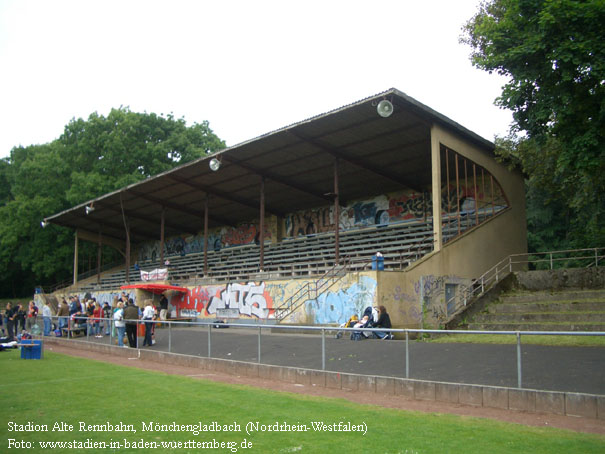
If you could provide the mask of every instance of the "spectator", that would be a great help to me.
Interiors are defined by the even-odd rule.
[[[143,317],[142,317],[145,322],[145,337],[144,341],[143,346],[152,346],[152,338],[153,324],[152,319],[153,321],[155,315],[155,311],[151,300],[147,300],[147,302],[143,312]]]
[[[59,305],[58,316],[58,326],[59,330],[67,326],[70,313],[69,307],[64,297]]]
[[[112,314],[112,310],[108,302],[105,302],[103,306],[103,315],[104,319],[103,323],[105,327],[105,335],[110,335],[110,326]]]
[[[95,338],[102,338],[101,329],[100,323],[103,316],[103,310],[101,306],[98,302],[95,302],[93,306],[92,323],[93,333],[95,334]]]
[[[9,341],[14,340],[15,336],[15,329],[17,324],[17,320],[18,306],[13,307],[12,303],[8,301],[5,311],[5,315],[7,322],[7,335]]]
[[[34,302],[35,301],[30,301],[29,304],[27,312],[27,320],[26,322],[27,330],[31,332],[32,328],[32,326],[36,324],[37,322],[38,309]]]
[[[167,298],[164,293],[163,295],[162,293],[162,297],[160,300],[160,319],[164,321],[167,319],[168,307],[168,302]]]
[[[124,309],[124,318],[126,321],[126,333],[128,338],[129,346],[132,348],[137,348],[137,325],[139,317],[138,308],[134,303],[132,299],[130,299],[127,305]]]
[[[378,308],[378,320],[374,324],[374,328],[393,328],[391,323],[389,314],[387,312],[385,307],[381,305]],[[390,332],[375,331],[373,336],[384,340],[394,338]]]
[[[125,328],[126,326],[124,320],[124,310],[123,308],[124,304],[120,301],[117,305],[117,310],[114,312],[113,317],[115,323],[115,327],[117,331],[118,346],[126,348],[123,342],[124,337],[125,333]]]
[[[22,326],[21,327],[21,331],[25,330],[26,319],[26,315],[27,315],[22,303],[18,303],[17,322],[19,322],[15,325],[18,329],[18,325]]]
[[[50,335],[51,327],[51,322],[52,312],[48,301],[45,301],[45,303],[42,310],[43,321],[44,327],[44,336],[48,336]]]

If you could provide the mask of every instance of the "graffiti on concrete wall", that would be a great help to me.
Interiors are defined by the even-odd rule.
[[[334,230],[334,225],[333,207],[329,206],[316,209],[298,212],[287,216],[285,220],[286,226],[286,236],[291,237],[302,236],[306,235],[326,232]]]
[[[417,296],[418,300],[422,302],[423,314],[423,320],[426,325],[437,327],[446,321],[449,315],[453,312],[452,301],[448,301],[461,289],[468,283],[468,279],[461,278],[454,276],[441,276],[427,275],[421,277],[415,284],[414,289]]]
[[[201,318],[218,316],[223,309],[230,309],[239,316],[267,319],[273,310],[273,299],[265,287],[265,283],[247,282],[249,283],[231,283],[226,285],[212,286],[199,286],[189,289],[187,293],[178,294],[172,297],[171,304],[177,307],[181,316]]]
[[[208,236],[208,247],[209,251],[217,251],[224,247],[237,246],[258,242],[259,232],[258,225],[249,223],[240,225],[236,227],[223,227],[217,230],[210,232]],[[178,255],[186,255],[192,253],[200,253],[204,251],[204,236],[203,233],[196,235],[170,237],[164,241],[164,256],[167,257]],[[143,262],[150,260],[157,261],[160,256],[160,241],[144,243],[139,249],[138,254],[138,261]],[[267,226],[265,229],[265,237],[266,241],[270,241],[272,237],[271,229]]]
[[[328,291],[319,296],[316,300],[308,300],[305,304],[305,310],[309,318],[315,323],[320,324],[337,323],[339,324],[345,322],[354,314],[361,315],[366,307],[373,306],[375,297],[377,284],[376,280],[368,276],[361,276],[358,282],[354,282],[350,286]]]
[[[430,213],[431,206],[432,206],[430,193],[424,192],[425,193],[412,192],[389,198],[388,217],[391,222],[407,220],[417,218],[423,218],[425,214]]]
[[[401,286],[395,286],[392,292],[388,295],[388,299],[394,303],[395,309],[399,314],[399,317],[406,323],[420,323],[422,319],[422,314],[417,296],[405,292]],[[389,305],[386,301],[384,305]]]

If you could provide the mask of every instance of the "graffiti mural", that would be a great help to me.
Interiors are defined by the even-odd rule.
[[[421,193],[413,192],[390,198],[388,202],[389,205],[388,210],[389,219],[393,222],[407,220],[417,218],[423,218],[427,214],[431,213],[432,206],[431,195],[427,192]]]
[[[330,206],[301,212],[294,213],[286,217],[286,236],[291,237],[302,236],[306,235],[326,232],[334,230],[334,225],[333,207]]]
[[[349,287],[340,289],[335,291],[329,291],[321,295],[315,300],[308,300],[305,304],[305,310],[309,318],[315,323],[320,324],[337,323],[339,324],[345,322],[354,314],[361,316],[365,308],[374,304],[377,284],[376,280],[368,276],[361,276],[358,282],[353,283]]]
[[[268,319],[273,309],[273,299],[265,287],[265,282],[258,283],[250,282],[245,284],[238,283],[216,286],[200,286],[191,288],[185,293],[173,296],[170,303],[177,307],[181,316],[199,318],[216,317],[220,309],[235,309],[240,316]]]
[[[258,242],[259,230],[257,224],[243,224],[236,227],[225,227],[209,232],[208,239],[208,247],[209,251],[217,251],[224,247],[237,246]],[[204,250],[204,236],[203,233],[196,235],[170,237],[164,241],[164,256],[167,257],[178,255],[186,255],[192,253],[202,253]],[[138,258],[139,262],[143,263],[147,261],[155,261],[159,260],[160,255],[160,241],[144,243],[139,249],[138,254]],[[265,237],[266,241],[270,241],[272,237],[271,229],[267,226],[265,229]]]

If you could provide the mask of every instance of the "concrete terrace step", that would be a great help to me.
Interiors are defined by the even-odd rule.
[[[491,304],[486,311],[490,314],[526,313],[545,312],[605,312],[605,300],[601,301],[589,301],[580,302],[576,301],[558,302],[536,302],[514,303]]]
[[[555,292],[547,291],[523,292],[518,293],[501,295],[500,302],[504,304],[528,303],[535,302],[577,301],[590,300],[600,300],[605,302],[605,290],[581,290],[571,291],[566,291]]]
[[[579,322],[575,323],[469,323],[469,330],[502,331],[598,331],[600,332],[605,331],[605,323],[601,324],[595,323],[584,323]]]
[[[559,312],[513,313],[479,314],[474,318],[473,323],[517,323],[540,322],[561,322],[574,323],[581,322],[597,324],[601,323],[605,324],[605,310],[601,312]]]

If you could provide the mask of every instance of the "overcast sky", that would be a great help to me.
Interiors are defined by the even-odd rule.
[[[49,142],[59,137],[71,118],[87,118],[93,111],[106,116],[112,107],[128,106],[132,111],[144,111],[183,117],[189,124],[208,120],[213,131],[230,146],[282,127],[359,100],[394,87],[490,140],[507,132],[512,115],[492,104],[506,80],[473,68],[469,59],[470,49],[458,42],[462,25],[476,13],[479,0],[366,1],[275,1],[85,0],[0,0],[0,157],[8,156],[12,147]]]

